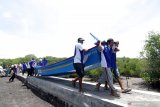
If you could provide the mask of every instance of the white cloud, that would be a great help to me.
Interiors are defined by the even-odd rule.
[[[12,18],[12,16],[11,12],[7,11],[8,12],[5,12],[1,15],[5,18]]]
[[[44,56],[49,55],[59,57],[68,57],[72,55],[74,50],[74,45],[78,37],[82,37],[86,39],[86,43],[85,44],[87,48],[94,46],[93,43],[96,41],[88,34],[91,32],[103,41],[111,37],[115,39],[120,41],[120,48],[121,50],[118,55],[119,56],[137,57],[143,46],[145,38],[149,30],[154,30],[159,31],[160,25],[159,17],[160,17],[159,13],[155,13],[154,11],[159,9],[159,7],[155,7],[158,2],[152,2],[148,0],[142,0],[141,2],[138,0],[120,0],[122,1],[114,0],[99,0],[101,1],[93,0],[83,0],[79,1],[71,0],[28,0],[26,1],[14,1],[14,5],[10,5],[7,9],[8,4],[1,9],[4,18],[11,18],[10,22],[13,22],[10,24],[17,24],[22,28],[17,28],[17,31],[7,27],[7,31],[1,32],[0,37],[2,42],[0,44],[7,40],[13,44],[6,44],[7,49],[1,46],[2,51],[3,49],[3,55],[1,52],[0,57],[10,58],[8,57],[17,57],[32,53],[38,56]],[[9,47],[19,47],[20,51],[16,51],[12,54]],[[0,31],[3,27],[0,27]],[[0,21],[3,22],[3,20]]]

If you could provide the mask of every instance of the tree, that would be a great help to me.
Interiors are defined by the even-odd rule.
[[[29,54],[29,55],[24,56],[26,57],[21,57],[13,59],[0,59],[0,66],[6,67],[4,66],[9,65],[18,64],[22,63],[21,64],[25,62],[27,63],[29,61],[33,58],[38,62],[39,61],[41,61],[39,60],[43,58],[38,58],[34,55],[33,54]],[[52,64],[63,60],[67,58],[58,58],[50,56],[46,56],[45,58],[47,59],[49,64]]]
[[[63,60],[67,58],[58,58],[50,56],[49,56],[44,57],[48,60],[48,64],[52,64]]]
[[[142,74],[142,77],[147,81],[152,82],[150,83],[160,82],[160,34],[158,33],[151,32],[148,34],[148,38],[145,42],[144,51],[143,50],[144,55],[142,55],[146,58],[147,62],[146,67]]]
[[[37,59],[37,57],[33,54],[28,54],[30,55],[26,55],[24,58],[24,62],[30,61],[32,58]]]
[[[120,72],[121,75],[129,76],[140,77],[141,72],[142,72],[143,67],[143,63],[146,61],[144,59],[132,58],[128,58],[125,57],[121,58],[117,58],[117,62],[118,68]]]

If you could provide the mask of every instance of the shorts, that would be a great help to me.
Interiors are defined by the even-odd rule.
[[[83,78],[84,76],[84,65],[81,63],[73,63],[74,69],[75,69],[77,74],[79,78]]]
[[[120,74],[118,68],[114,69],[116,68],[113,69],[113,67],[111,70],[114,75],[116,79],[120,78]]]

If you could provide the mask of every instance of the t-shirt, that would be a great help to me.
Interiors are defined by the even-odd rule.
[[[117,48],[114,44],[112,48],[111,63],[111,67],[114,69],[118,68],[117,67],[116,62],[116,53],[115,49]]]
[[[112,48],[109,47],[105,45],[102,46],[101,57],[101,67],[110,68],[111,68],[111,58],[112,52]]]
[[[116,61],[116,53],[113,52],[111,58],[111,66],[114,70],[115,69],[117,68]]]
[[[42,63],[44,67],[45,66],[48,64],[48,60],[44,59],[43,59]]]
[[[105,55],[104,50],[105,46],[102,46],[101,57],[101,67],[103,67],[107,68],[107,63],[104,53]]]
[[[74,63],[83,63],[83,56],[84,58],[83,51],[84,49],[81,43],[77,43],[75,46],[74,60]]]
[[[31,60],[29,63],[30,67],[34,67],[33,68],[37,66],[35,65],[37,65],[35,60]]]
[[[16,73],[17,71],[16,67],[12,67],[14,68],[11,68],[12,73]]]
[[[112,48],[111,48],[107,46],[105,46],[103,51],[107,64],[107,68],[111,68],[111,58],[112,52]]]
[[[30,66],[30,60],[27,64],[27,69],[28,69],[32,68]]]
[[[112,66],[112,54],[113,52],[111,47],[108,47],[108,58],[109,56],[108,67],[111,68]]]
[[[25,63],[23,64],[22,65],[22,69],[25,70],[27,69],[27,67]]]

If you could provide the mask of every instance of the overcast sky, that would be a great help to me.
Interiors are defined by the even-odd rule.
[[[153,31],[160,32],[160,0],[0,0],[0,58],[10,58],[23,57],[28,54],[34,54],[38,57],[48,56],[61,57],[69,57],[73,55],[74,51],[74,45],[76,42],[78,37],[82,37],[86,40],[84,44],[86,48],[90,48],[94,46],[95,40],[88,34],[91,32],[101,40],[107,40],[108,38],[112,38],[120,41],[120,52],[118,53],[118,57],[138,57],[139,53],[142,49],[146,38],[149,31]]]

